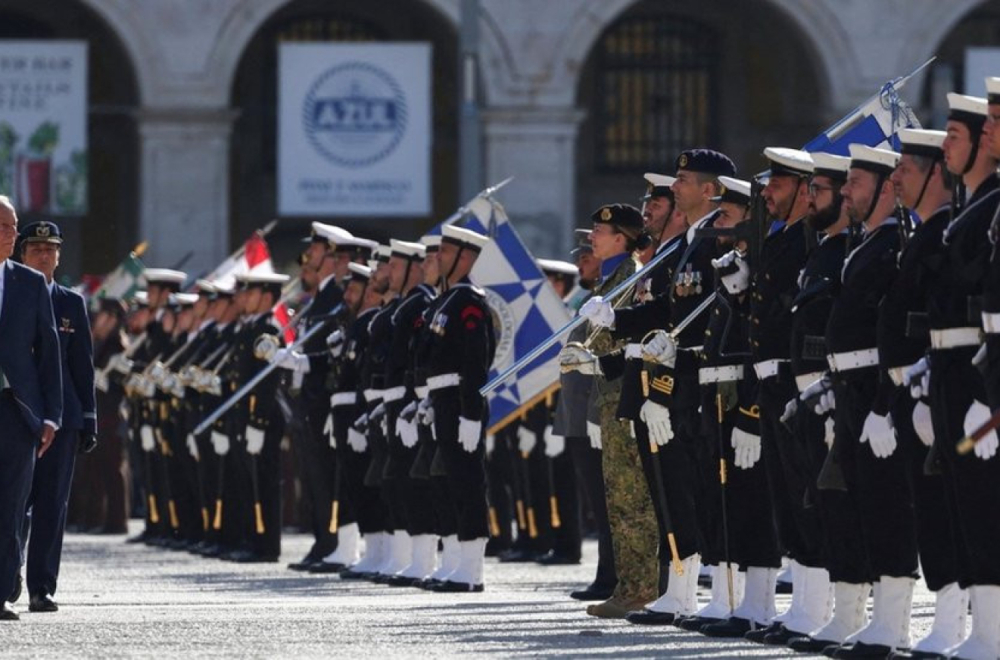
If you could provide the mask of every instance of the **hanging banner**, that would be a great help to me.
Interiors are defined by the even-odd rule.
[[[0,193],[11,197],[19,212],[77,216],[87,212],[87,47],[85,41],[39,41],[0,40]]]
[[[431,51],[430,44],[373,43],[363,44],[293,43],[279,45],[278,171],[278,208],[281,215],[308,216],[422,216],[430,214],[431,85],[430,80]]]

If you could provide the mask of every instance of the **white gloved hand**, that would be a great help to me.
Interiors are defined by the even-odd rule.
[[[987,347],[985,343],[980,346],[980,347],[972,359],[970,363],[974,366],[979,367],[984,364],[987,358],[988,354]]]
[[[658,446],[665,446],[673,437],[673,432],[670,417],[669,409],[648,399],[642,406],[640,410],[640,419],[647,425],[649,436]]]
[[[323,433],[328,438],[329,446],[335,449],[336,447],[336,441],[334,435],[334,424],[332,410],[326,417],[323,429]]]
[[[783,423],[788,423],[795,415],[798,409],[798,398],[793,398],[787,402],[782,415],[779,421]]]
[[[229,436],[216,431],[212,431],[211,436],[211,441],[215,453],[219,456],[224,456],[228,453],[230,446]]]
[[[495,448],[495,436],[491,434],[486,436],[485,441],[485,451],[487,455],[492,454]]]
[[[140,426],[140,438],[143,451],[152,452],[155,447],[155,436],[152,428],[149,424]]]
[[[327,347],[330,352],[332,357],[338,358],[343,354],[345,335],[342,329],[337,329],[328,336],[326,340]]]
[[[466,452],[474,453],[479,444],[482,425],[481,421],[474,421],[463,417],[459,417],[459,424],[458,435],[459,442]]]
[[[879,458],[887,458],[893,454],[897,446],[896,432],[890,415],[882,416],[870,411],[864,422],[862,431],[859,441],[863,443],[868,442],[874,455]]]
[[[930,364],[929,359],[925,356],[906,369],[903,379],[904,386],[909,386],[911,395],[915,399],[923,398],[929,395]]]
[[[252,425],[248,425],[245,430],[245,436],[247,444],[246,449],[248,454],[255,456],[260,454],[263,448],[264,442],[264,431],[254,427]]]
[[[367,447],[367,439],[365,435],[352,426],[347,429],[347,442],[351,449],[357,453],[362,453],[366,451]]]
[[[824,437],[824,441],[828,449],[832,449],[835,437],[835,422],[832,416],[827,416],[824,423],[824,429],[825,433]]]
[[[363,434],[363,430],[367,428],[369,417],[367,412],[356,419],[352,425],[352,427],[358,432]]]
[[[581,307],[579,312],[580,316],[585,318],[594,326],[602,328],[612,327],[614,325],[615,313],[612,305],[600,296],[594,296],[586,301]]]
[[[914,408],[912,416],[912,421],[914,429],[919,439],[925,446],[929,447],[933,444],[934,438],[934,433],[932,421],[931,411],[928,405],[922,401],[918,401]]]
[[[420,424],[433,427],[434,419],[434,411],[431,399],[428,395],[419,402],[417,412],[417,419]]]
[[[803,402],[814,400],[813,409],[816,415],[822,415],[829,412],[834,409],[835,401],[832,386],[828,377],[823,376],[812,383],[802,391],[798,399]]]
[[[396,431],[404,447],[409,448],[415,447],[419,439],[416,422],[412,420],[408,421],[401,418],[397,418]]]
[[[979,400],[974,400],[966,413],[963,426],[966,436],[970,436],[991,418],[992,414],[989,408]],[[974,446],[974,452],[977,457],[983,460],[988,460],[996,454],[999,442],[995,428],[981,438]]]
[[[286,347],[277,349],[272,359],[272,363],[277,365],[280,368],[286,369],[298,374],[307,374],[310,370],[309,357]]]
[[[99,391],[107,393],[110,385],[108,373],[99,369],[95,371],[95,388]]]
[[[745,292],[749,287],[750,273],[748,264],[744,258],[734,249],[718,259],[712,260],[712,264],[714,268],[719,269],[728,268],[735,263],[736,269],[721,277],[722,284],[731,295],[735,295]]]
[[[676,362],[677,346],[675,338],[664,330],[657,330],[649,340],[644,342],[642,346],[643,359],[649,361],[655,362],[668,367],[674,367]]]
[[[586,423],[587,433],[592,449],[602,450],[601,430],[601,426],[588,420]]]
[[[565,449],[565,437],[555,434],[551,425],[545,427],[543,436],[544,446],[544,452],[547,457],[554,458],[562,454]]]
[[[385,403],[380,403],[372,412],[372,418],[377,419],[383,436],[385,438],[389,438],[388,420],[388,415],[385,408]]]
[[[200,461],[200,455],[197,444],[193,435],[189,433],[186,439],[186,445],[190,455],[197,461]]]
[[[600,374],[600,366],[595,355],[585,348],[579,345],[570,344],[563,347],[558,356],[560,367],[563,372],[577,371],[585,375],[596,375]]]
[[[731,443],[734,450],[734,465],[739,468],[744,469],[750,469],[758,462],[761,456],[761,439],[759,435],[755,435],[734,427],[731,436]]]
[[[518,442],[518,450],[522,455],[531,453],[537,444],[537,434],[530,429],[524,426],[519,426],[517,430]]]

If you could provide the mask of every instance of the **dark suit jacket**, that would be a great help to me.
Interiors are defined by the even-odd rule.
[[[54,321],[51,301],[44,277],[40,273],[8,259],[0,267],[5,269],[2,307],[0,311],[0,365],[29,428],[35,433],[39,433],[45,419],[61,425],[63,404],[59,344]]]
[[[82,430],[89,433],[96,433],[96,410],[94,384],[93,347],[85,301],[81,295],[63,286],[55,285],[52,290],[51,299],[60,346],[60,361],[62,366],[63,406],[62,428],[69,430]]]

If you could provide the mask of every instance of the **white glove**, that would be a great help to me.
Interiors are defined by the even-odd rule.
[[[588,420],[586,423],[587,433],[592,449],[602,450],[601,429],[600,425],[594,423]]]
[[[565,439],[563,436],[554,434],[553,427],[550,425],[545,428],[543,436],[544,446],[544,452],[547,457],[554,458],[562,454],[565,449]]]
[[[676,360],[677,346],[676,341],[669,333],[664,330],[658,330],[648,341],[643,343],[642,347],[643,359],[661,364],[668,367],[674,367]]]
[[[798,408],[798,398],[793,398],[787,402],[782,415],[779,422],[786,423],[794,417]]]
[[[200,461],[200,455],[197,444],[193,435],[189,433],[186,439],[186,445],[190,455],[197,461]]]
[[[714,268],[719,269],[726,268],[734,264],[736,265],[736,270],[720,277],[723,285],[730,294],[735,295],[742,293],[749,288],[749,267],[746,261],[736,250],[732,250],[718,259],[712,260],[712,264]]]
[[[216,431],[212,431],[211,436],[211,443],[216,454],[220,456],[224,456],[228,453],[230,446],[229,436]]]
[[[906,369],[903,380],[903,384],[910,387],[911,396],[915,399],[923,398],[929,395],[930,364],[928,358],[925,356]]]
[[[912,421],[914,429],[919,439],[925,446],[929,447],[933,444],[934,438],[934,434],[930,407],[922,401],[918,401],[914,408],[912,416]]]
[[[401,418],[397,418],[396,431],[404,447],[409,448],[416,446],[419,438],[416,423],[414,420],[407,421]]]
[[[966,413],[963,426],[966,436],[970,436],[991,418],[992,414],[989,408],[979,400],[974,400]],[[983,460],[988,460],[996,454],[999,442],[996,430],[994,429],[980,439],[974,446],[974,452],[977,457]]]
[[[734,450],[734,465],[739,468],[744,469],[750,469],[758,462],[761,456],[761,439],[759,435],[755,435],[734,427],[731,436],[731,443]]]
[[[524,426],[519,426],[517,430],[518,440],[518,449],[521,454],[528,454],[534,449],[537,444],[537,434],[533,431]]]
[[[647,426],[650,438],[660,446],[665,446],[673,437],[673,432],[668,408],[652,401],[648,400],[642,406],[640,410],[640,418]]]
[[[143,425],[140,429],[140,438],[143,451],[152,452],[155,447],[155,438],[153,430],[150,425]]]
[[[326,342],[327,347],[330,352],[332,357],[339,358],[343,352],[345,335],[342,329],[337,329],[327,337]]]
[[[245,432],[245,436],[247,443],[247,452],[251,455],[259,455],[263,449],[264,441],[264,431],[254,427],[251,425],[247,425]]]
[[[869,442],[873,454],[879,458],[887,458],[893,454],[897,445],[896,433],[890,415],[882,416],[870,411],[865,420],[860,438],[861,443]]]
[[[492,454],[495,448],[495,436],[491,434],[486,436],[485,441],[485,450],[487,454]]]
[[[358,453],[362,453],[366,451],[367,447],[367,439],[365,435],[352,426],[347,429],[347,441],[352,450]]]
[[[987,358],[987,348],[986,343],[982,344],[977,352],[971,360],[971,364],[974,366],[979,367],[984,364]]]
[[[431,399],[428,395],[420,401],[417,411],[417,419],[420,424],[433,427],[434,419],[434,411]]]
[[[332,412],[330,412],[326,418],[323,429],[323,434],[328,437],[329,447],[336,449],[336,441],[334,435],[334,425]]]
[[[822,415],[829,412],[835,408],[835,401],[832,387],[828,377],[824,376],[816,380],[803,390],[799,396],[799,399],[804,402],[810,399],[815,399],[814,410],[815,414]]]
[[[109,375],[104,371],[99,369],[95,371],[95,388],[99,391],[107,393],[109,389]]]
[[[463,417],[459,417],[459,423],[458,436],[459,442],[465,451],[471,453],[475,452],[480,440],[480,436],[482,428],[482,422],[470,420]]]
[[[388,421],[388,415],[385,409],[385,403],[380,403],[372,412],[372,416],[378,419],[379,424],[383,437],[388,438],[389,436]]]
[[[360,433],[361,429],[365,429],[367,426],[369,417],[368,413],[364,413],[353,422],[352,427]]]
[[[309,373],[310,369],[309,358],[305,355],[286,347],[278,349],[275,353],[271,361],[279,367],[301,374]]]
[[[560,352],[558,356],[560,367],[563,372],[577,371],[585,375],[596,375],[601,373],[599,364],[595,355],[585,348],[579,345],[571,344],[564,347]]]
[[[594,296],[586,301],[581,307],[579,312],[580,316],[586,318],[593,326],[605,328],[614,326],[615,314],[612,305],[600,296]]]
[[[832,416],[828,416],[825,420],[824,425],[825,434],[824,441],[828,449],[832,449],[835,437],[835,422]]]

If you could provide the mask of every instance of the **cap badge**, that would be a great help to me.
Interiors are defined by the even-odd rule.
[[[688,163],[688,155],[686,154],[681,154],[681,155],[678,161],[678,165],[681,169],[682,168],[686,167]]]
[[[610,208],[606,207],[602,209],[600,216],[601,220],[605,222],[610,222],[612,218],[612,213]]]
[[[36,231],[36,235],[39,237],[49,237],[51,233],[51,229],[47,223],[42,222],[37,226]]]

